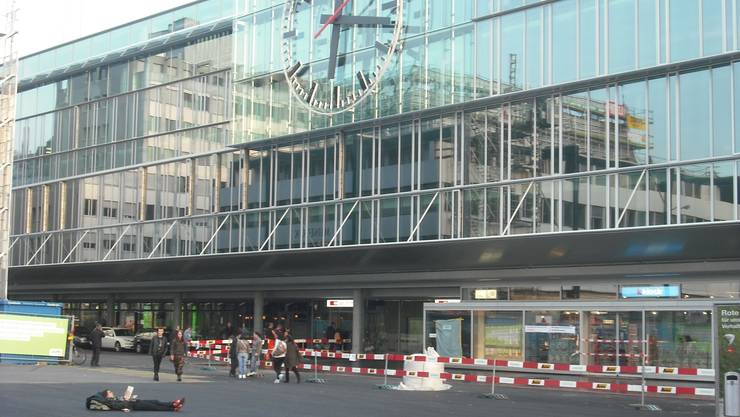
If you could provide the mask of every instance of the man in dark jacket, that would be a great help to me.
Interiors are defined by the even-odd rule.
[[[93,354],[91,361],[91,366],[95,367],[99,366],[99,362],[100,352],[102,345],[102,339],[104,336],[101,325],[98,322],[95,327],[88,336],[89,341],[90,341]]]
[[[171,402],[164,402],[156,400],[145,400],[116,398],[112,391],[106,389],[91,396],[86,399],[86,407],[88,410],[101,411],[128,411],[132,410],[143,411],[180,411],[185,402],[185,397]]]
[[[157,333],[151,340],[149,352],[152,357],[153,361],[153,365],[154,381],[159,381],[159,377],[158,375],[163,357],[166,355],[168,342],[164,335],[164,328],[158,328]]]
[[[238,366],[238,362],[237,349],[238,338],[236,335],[232,335],[231,342],[229,350],[230,370],[229,376],[236,377],[236,370]]]

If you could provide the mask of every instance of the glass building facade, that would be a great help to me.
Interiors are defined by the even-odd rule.
[[[678,229],[699,223],[732,225],[739,221],[740,129],[740,8],[736,0],[413,0],[404,2],[401,46],[378,84],[377,92],[350,111],[330,116],[310,112],[295,99],[285,78],[281,50],[284,0],[203,0],[21,59],[16,135],[10,260],[12,269],[135,260],[211,257],[215,255],[290,252],[321,248],[363,247],[449,242],[508,239],[516,235],[564,236],[575,233],[587,240],[591,233]],[[366,301],[367,344],[411,352],[422,347],[421,301],[433,300],[433,291],[418,295],[377,296]],[[352,75],[378,51],[367,28],[348,27],[342,36],[337,83],[352,89],[359,81]],[[547,299],[552,281],[534,282],[526,288],[505,282],[495,298],[506,301]],[[681,278],[684,287],[719,298],[738,298],[738,287],[724,278],[702,284]],[[579,299],[616,290],[573,291],[567,282],[557,286],[557,299]],[[352,15],[383,6],[376,0],[353,1],[347,9]],[[323,77],[328,62],[315,58],[305,77]],[[312,56],[321,57],[327,40],[307,40]],[[485,340],[472,340],[465,354],[486,354]],[[524,358],[526,347],[513,346],[506,355]],[[489,319],[474,313],[471,328]],[[441,286],[469,294],[459,283]],[[316,308],[294,312],[298,321]],[[523,310],[510,320],[528,320]],[[378,318],[398,314],[390,323]],[[397,313],[382,310],[387,302]]]

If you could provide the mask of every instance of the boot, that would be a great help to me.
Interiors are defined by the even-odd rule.
[[[177,381],[180,382],[182,381],[182,379],[180,375],[177,376]]]
[[[155,373],[153,379],[155,381],[159,381],[159,378],[158,373]]]

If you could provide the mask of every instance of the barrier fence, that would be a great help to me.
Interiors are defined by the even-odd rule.
[[[659,385],[649,385],[584,381],[562,380],[546,378],[504,377],[446,372],[436,373],[421,371],[408,371],[397,369],[326,365],[299,364],[298,368],[304,370],[311,370],[339,374],[352,374],[378,376],[389,376],[399,378],[406,376],[424,378],[438,378],[444,380],[471,383],[515,385],[524,386],[536,386],[552,388],[566,388],[580,390],[620,393],[638,393],[643,392],[661,394],[684,395],[712,397],[716,394],[713,388],[705,388]],[[409,358],[405,360],[419,360],[419,356],[409,355],[373,355],[356,355],[358,360],[383,360],[387,357],[389,361],[401,358]],[[187,356],[194,358],[205,359],[227,363],[231,362],[227,357],[191,352]],[[270,368],[273,364],[269,361],[260,361],[263,367]],[[333,352],[306,352],[310,353],[335,353]],[[501,362],[506,362],[497,360],[496,367]],[[454,358],[438,358],[442,359],[456,359]],[[452,361],[447,363],[457,363]]]
[[[557,363],[543,363],[528,361],[514,361],[495,359],[495,367],[504,368],[585,374],[642,375],[642,366],[590,365],[580,365]],[[304,356],[328,359],[345,359],[353,362],[359,360],[387,360],[392,362],[413,361],[426,362],[427,358],[423,355],[377,354],[370,353],[364,354],[356,354],[323,350],[304,349],[300,351]],[[673,367],[645,366],[645,375],[674,375],[715,377],[715,369]],[[489,359],[458,357],[438,357],[435,362],[456,365],[494,366],[494,359]],[[206,347],[210,354],[225,354],[229,351],[230,341],[226,340],[191,341],[191,346]],[[327,340],[325,339],[312,339],[316,340]]]

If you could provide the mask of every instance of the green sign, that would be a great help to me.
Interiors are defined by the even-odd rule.
[[[721,403],[725,397],[725,375],[729,372],[740,372],[740,304],[716,304],[715,309],[717,327],[716,338],[718,368],[716,377],[719,381],[719,394],[718,399]]]
[[[69,318],[35,316],[0,313],[0,353],[5,354],[28,355],[60,357],[64,357],[67,346],[67,337],[69,325]]]

